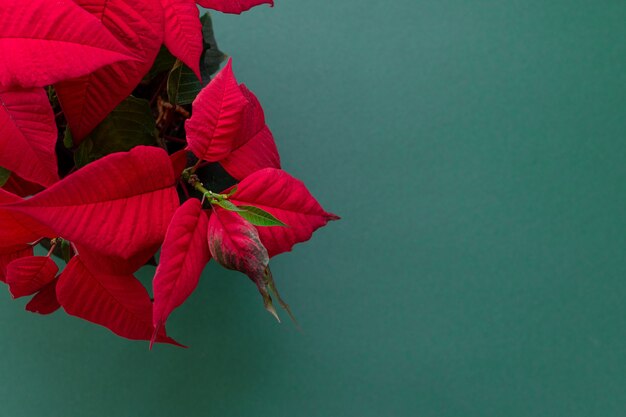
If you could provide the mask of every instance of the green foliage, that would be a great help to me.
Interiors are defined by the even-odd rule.
[[[242,205],[237,207],[244,210],[237,213],[252,224],[256,226],[288,226],[282,222],[270,213],[257,207],[253,206]]]
[[[10,176],[11,172],[8,170],[2,167],[0,167],[0,187],[4,185],[8,180]]]

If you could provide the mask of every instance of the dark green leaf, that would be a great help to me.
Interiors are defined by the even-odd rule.
[[[202,88],[203,86],[191,69],[190,69],[179,60],[177,60],[168,76],[167,85],[167,91],[169,102],[173,104],[184,105],[191,104]]]
[[[245,210],[238,212],[239,215],[251,223],[256,226],[288,226],[282,222],[275,217],[270,213],[257,207],[253,206],[247,206],[243,205],[238,207]]]
[[[4,185],[10,177],[11,171],[8,170],[2,167],[0,167],[0,187],[4,186]]]
[[[157,139],[155,121],[148,101],[129,96],[113,110],[101,124],[82,142],[75,154],[75,160],[77,167],[81,167],[93,161],[111,153],[127,151],[138,145],[157,145]]]
[[[203,38],[204,50],[201,59],[201,73],[205,86],[210,80],[210,76],[218,71],[222,63],[227,59],[227,55],[220,51],[216,42],[212,22],[209,13],[205,13],[201,18]]]
[[[143,82],[148,83],[158,76],[160,74],[170,71],[176,62],[176,58],[169,52],[165,46],[162,46],[151,68],[148,73],[144,77]]]
[[[73,139],[70,129],[66,127],[64,134],[63,143],[66,149],[71,149],[74,145]]]

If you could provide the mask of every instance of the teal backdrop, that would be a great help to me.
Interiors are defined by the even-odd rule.
[[[213,15],[219,46],[233,57],[236,75],[259,96],[283,157],[284,168],[305,182],[322,204],[344,218],[319,231],[310,242],[272,260],[277,282],[301,323],[302,332],[287,321],[279,325],[264,311],[256,289],[243,275],[208,265],[196,293],[170,319],[168,331],[190,349],[160,346],[149,352],[147,344],[119,339],[105,329],[60,313],[45,318],[22,311],[25,303],[0,296],[0,415],[10,417],[202,417],[346,417],[491,417],[626,417],[626,2],[613,0],[469,1],[454,0],[328,1],[277,0],[276,8],[261,7],[241,16]],[[147,283],[154,269],[144,269],[139,275]]]

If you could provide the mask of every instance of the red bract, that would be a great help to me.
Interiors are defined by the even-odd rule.
[[[75,256],[68,264],[59,279],[56,289],[58,300],[67,313],[87,320],[106,327],[116,334],[130,339],[141,340],[150,340],[152,333],[152,304],[146,289],[131,275],[120,276],[104,274],[88,269],[79,256]],[[157,336],[155,341],[164,343],[179,344],[167,336],[163,327]]]
[[[88,165],[42,192],[29,199],[6,207],[18,213],[25,214],[53,230],[54,234],[46,237],[60,236],[106,254],[127,259],[162,242],[169,221],[179,203],[174,186],[176,181],[169,156],[162,149],[140,146],[128,152],[112,154]],[[98,178],[97,188],[93,183]]]
[[[185,124],[189,148],[198,158],[208,161],[218,161],[229,155],[239,144],[237,140],[241,125],[243,110],[248,103],[237,82],[232,71],[232,60],[229,60],[224,68],[198,95],[193,104],[192,116]]]
[[[202,37],[202,29],[199,17],[199,12],[193,0],[161,0],[165,18],[164,23],[165,34],[164,39],[165,44],[170,52],[190,68],[199,79],[201,78],[199,66],[203,48]]]
[[[55,278],[54,280],[47,284],[29,301],[25,307],[27,311],[44,315],[50,314],[59,309],[60,307],[56,294],[56,285],[59,278]]]
[[[127,50],[131,52],[137,59],[112,64],[79,78],[63,81],[55,85],[58,96],[74,140],[77,144],[95,127],[125,98],[130,94],[150,68],[160,48],[163,38],[163,13],[159,0],[75,0],[75,2],[100,20],[103,24]]]
[[[255,172],[237,185],[237,190],[230,200],[238,206],[256,206],[270,213],[289,226],[287,227],[259,227],[259,236],[271,257],[286,251],[290,251],[295,244],[309,239],[315,230],[327,224],[328,221],[340,219],[336,215],[326,212],[309,192],[303,183],[281,170],[269,168]]]
[[[212,9],[226,13],[239,14],[261,4],[269,4],[272,8],[274,4],[273,0],[195,0],[199,5],[203,7]]]
[[[155,336],[172,311],[183,303],[196,287],[203,268],[210,259],[209,249],[206,238],[208,219],[206,214],[202,209],[200,201],[196,199],[189,199],[175,213],[168,229],[160,256],[160,262],[155,274],[153,282],[154,294],[153,322],[155,330]]]
[[[42,87],[66,79],[85,75],[101,67],[112,63],[135,58],[109,31],[99,20],[70,0],[49,1],[45,0],[3,0],[0,12],[0,50],[2,54],[0,61],[0,91],[15,87]]]
[[[55,152],[55,146],[57,138],[57,130],[54,115],[44,88],[29,89],[0,92],[0,166],[7,168],[25,179],[47,186],[51,185],[59,179],[57,171],[57,160]]]
[[[33,294],[41,289],[55,278],[58,271],[58,267],[53,260],[46,256],[29,256],[17,259],[8,264],[6,275],[6,282],[13,297],[17,298]]]

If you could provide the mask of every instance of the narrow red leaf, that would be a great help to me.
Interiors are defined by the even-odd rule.
[[[62,80],[81,76],[90,73],[103,66],[116,62],[135,58],[109,31],[99,20],[70,0],[49,1],[45,0],[2,0],[2,10],[0,14],[0,50],[2,54],[0,61],[0,90],[6,90],[17,86],[26,88],[47,86]]]
[[[29,301],[25,307],[27,311],[44,315],[50,314],[61,308],[56,295],[56,286],[59,278],[55,278],[54,280],[47,284]]]
[[[58,97],[71,130],[74,143],[78,144],[94,128],[125,98],[130,94],[150,68],[159,50],[163,40],[163,11],[159,0],[75,0],[81,7],[100,20],[119,42],[135,55],[137,59],[110,64],[82,77],[64,81],[55,85]]]
[[[244,110],[242,117],[242,125],[239,134],[239,142],[244,144],[233,151],[219,162],[229,174],[238,180],[242,180],[249,175],[258,170],[265,168],[281,168],[279,154],[271,132],[265,122],[264,112],[260,103],[255,95],[242,84],[240,88],[249,103]]]
[[[168,229],[162,248],[159,263],[153,281],[154,294],[153,317],[153,324],[156,332],[166,321],[172,311],[179,306],[189,297],[196,287],[203,269],[211,257],[207,242],[207,237],[208,218],[198,199],[188,199],[175,213]]]
[[[229,155],[231,151],[241,145],[238,134],[241,128],[243,111],[248,103],[239,86],[232,71],[232,59],[227,64],[198,95],[192,105],[192,117],[185,122],[185,126],[189,148],[199,159],[215,162]]]
[[[18,90],[0,92],[0,165],[27,180],[35,182],[44,186],[49,186],[58,181],[57,162],[55,151],[55,146],[58,135],[54,115],[45,90],[41,88],[34,88],[30,89]]]
[[[161,0],[165,18],[164,23],[165,34],[164,41],[166,46],[171,53],[180,60],[195,73],[199,80],[201,79],[200,70],[200,60],[203,50],[202,26],[199,17],[199,11],[193,0]]]
[[[33,294],[39,290],[54,279],[58,271],[58,267],[54,261],[49,257],[45,256],[30,256],[17,259],[8,264],[6,272],[6,282],[9,286],[9,290],[14,298],[17,298]]]
[[[172,215],[180,203],[174,186],[176,182],[169,156],[162,148],[139,146],[128,152],[114,153],[87,165],[46,190],[24,201],[0,208],[8,209],[27,215],[53,230],[57,235],[107,255],[128,259],[161,243]]]
[[[315,230],[327,224],[328,221],[340,218],[332,213],[326,212],[309,192],[303,183],[281,170],[271,168],[267,168],[253,173],[238,184],[236,193],[230,198],[235,205],[247,205],[256,206],[269,212],[289,227],[259,227],[259,236],[271,257],[283,252],[290,251],[295,244],[309,239]]]
[[[273,7],[274,5],[274,0],[195,0],[199,5],[203,7],[219,11],[224,13],[239,14],[261,4],[267,4]]]
[[[120,276],[103,274],[88,269],[78,255],[72,258],[59,278],[56,289],[59,302],[65,309],[67,313],[103,326],[120,336],[135,340],[149,340],[152,334],[152,304],[148,293],[138,280],[131,275]],[[174,340],[168,337],[163,327],[156,340],[158,342],[177,344]]]
[[[6,282],[6,278],[7,266],[13,261],[24,257],[33,256],[33,249],[31,245],[19,245],[21,246],[5,247],[0,249],[0,281]]]

